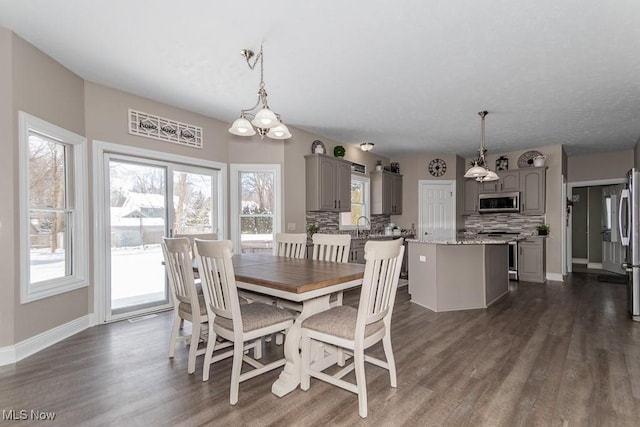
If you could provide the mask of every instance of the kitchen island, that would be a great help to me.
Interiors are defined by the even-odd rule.
[[[441,240],[433,239],[409,240],[409,290],[411,301],[436,312],[486,308],[509,292],[508,263],[508,239],[476,238],[458,238]]]

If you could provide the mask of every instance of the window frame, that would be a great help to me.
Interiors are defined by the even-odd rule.
[[[89,285],[88,276],[88,199],[87,138],[19,110],[19,186],[20,260],[20,302],[23,304],[75,290]],[[70,274],[63,277],[31,283],[30,276],[30,214],[31,210],[29,184],[29,136],[31,132],[36,133],[65,145],[67,149],[65,176],[69,205],[65,207],[71,218],[71,222],[66,224],[68,236],[71,246],[69,253],[65,253],[66,262],[70,262],[72,266]]]
[[[362,225],[359,229],[362,230],[371,230],[371,199],[370,180],[369,176],[363,174],[351,173],[351,182],[356,181],[362,182],[364,186],[364,211],[363,215],[370,221],[367,223]],[[339,230],[358,230],[358,225],[344,224],[342,222],[342,215],[347,212],[339,214]],[[348,212],[351,214],[351,211]],[[352,204],[353,207],[353,201]]]

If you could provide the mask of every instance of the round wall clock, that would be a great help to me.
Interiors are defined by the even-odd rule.
[[[431,175],[435,177],[439,177],[444,175],[446,171],[446,162],[442,159],[434,159],[429,163],[428,168],[428,170]]]

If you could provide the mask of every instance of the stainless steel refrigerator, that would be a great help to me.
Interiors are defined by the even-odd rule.
[[[640,211],[640,171],[634,168],[627,173],[627,179],[626,188],[622,191],[618,213],[619,217],[618,226],[622,244],[626,250],[625,261],[622,268],[626,269],[629,280],[628,285],[628,308],[633,320],[640,321]]]

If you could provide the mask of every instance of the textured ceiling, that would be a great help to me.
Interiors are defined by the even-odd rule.
[[[494,153],[562,143],[569,155],[632,148],[640,136],[640,2],[636,0],[541,0],[537,1],[415,0],[236,1],[114,0],[0,0],[1,23],[85,79],[230,122],[255,101],[260,72],[250,70],[239,53],[244,47],[256,50],[264,43],[265,79],[270,105],[289,125],[349,144],[372,141],[378,153],[388,155],[416,152],[454,153],[469,156],[475,154],[479,142],[480,122],[477,111],[489,110],[486,122],[487,148]]]

